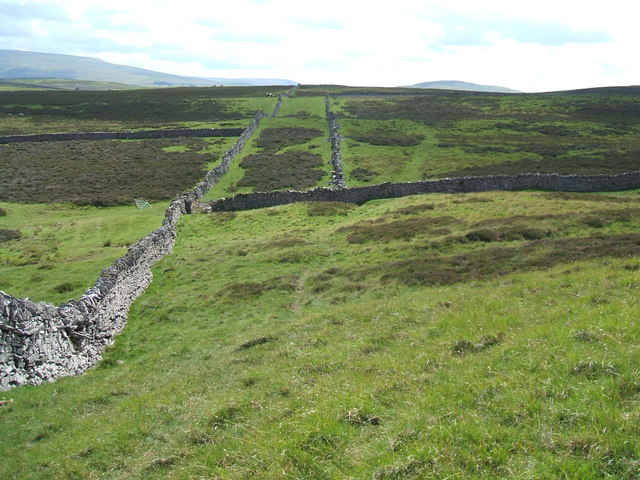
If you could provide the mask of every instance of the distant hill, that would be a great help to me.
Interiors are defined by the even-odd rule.
[[[113,64],[95,58],[79,56],[12,50],[0,50],[0,79],[49,79],[53,78],[105,82],[149,87],[172,86],[202,86],[225,85],[232,86],[283,85],[291,85],[297,83],[290,80],[257,78],[213,78],[191,77],[162,73],[135,67]]]
[[[482,85],[466,82],[451,80],[424,82],[412,85],[410,87],[418,88],[433,89],[457,90],[470,91],[487,92],[508,93],[522,93],[522,92],[512,89],[500,86]]]

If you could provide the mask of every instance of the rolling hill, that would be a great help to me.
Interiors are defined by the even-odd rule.
[[[208,78],[181,76],[158,72],[130,66],[113,64],[94,58],[88,57],[13,50],[0,50],[0,79],[52,78],[106,82],[140,86],[200,86],[229,85],[237,86],[262,85],[291,85],[296,83],[290,80],[253,78]]]
[[[452,90],[474,91],[483,92],[512,93],[521,93],[519,91],[505,87],[489,85],[485,85],[453,80],[444,80],[440,81],[434,81],[418,83],[410,86],[417,88],[433,89]]]

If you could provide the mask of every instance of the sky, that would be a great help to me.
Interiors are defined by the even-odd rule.
[[[305,84],[335,84],[361,86],[404,86],[426,81],[453,80],[503,86],[527,92],[551,91],[602,86],[640,84],[640,64],[637,60],[640,32],[637,26],[640,6],[630,0],[595,1],[591,0],[398,0],[379,2],[368,0],[329,0],[315,1],[283,0],[0,0],[0,48],[88,56],[110,62],[187,76],[281,78]]]

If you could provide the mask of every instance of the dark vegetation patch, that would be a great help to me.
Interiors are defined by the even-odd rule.
[[[268,242],[260,245],[260,249],[283,248],[287,248],[306,245],[306,242],[302,239],[294,237],[285,237]]]
[[[321,155],[299,150],[292,150],[278,154],[268,153],[260,153],[246,156],[239,165],[245,169],[244,177],[238,182],[238,186],[253,187],[254,191],[269,191],[283,189],[305,189],[316,185],[325,174]]]
[[[277,338],[273,336],[262,336],[264,337],[259,337],[245,342],[238,346],[238,350],[242,350],[251,348],[256,346],[261,345],[272,342]]]
[[[381,424],[381,420],[378,416],[367,413],[357,408],[348,410],[341,418],[344,421],[349,424],[358,426],[379,425]]]
[[[285,276],[281,277],[276,277],[260,282],[243,282],[233,283],[220,290],[219,295],[227,301],[233,302],[252,299],[257,297],[269,291],[279,289],[277,290],[291,291],[295,290],[297,277],[291,276]]]
[[[283,127],[279,128],[266,128],[262,130],[260,136],[256,141],[257,146],[266,152],[274,153],[285,147],[295,145],[303,144],[315,138],[322,136],[323,132],[318,129],[302,127]]]
[[[465,234],[462,238],[467,241],[474,242],[488,242],[503,241],[526,240],[537,240],[553,235],[553,230],[543,230],[536,228],[524,226],[517,226],[502,230],[483,229],[473,230]]]
[[[418,145],[426,138],[422,135],[418,134],[410,134],[389,130],[359,130],[350,132],[349,137],[359,142],[366,143],[377,146],[401,146],[405,147]]]
[[[207,421],[208,426],[214,430],[216,430],[228,427],[238,423],[245,414],[242,407],[234,405],[230,405],[225,407],[222,407],[209,417]]]
[[[379,175],[379,172],[363,167],[358,167],[354,169],[349,173],[350,177],[358,181],[367,182],[373,181],[375,177]]]
[[[393,118],[414,120],[421,121],[429,125],[449,124],[454,121],[475,118],[482,114],[482,109],[488,106],[498,106],[499,98],[484,96],[450,95],[401,98],[391,99],[387,97],[384,101],[372,100],[345,101],[344,109],[349,116],[361,119],[386,120]]]
[[[576,363],[571,372],[576,375],[581,375],[591,379],[593,379],[604,376],[615,376],[619,375],[615,365],[609,362],[599,361],[587,360]]]
[[[253,117],[257,113],[234,108],[234,104],[224,99],[248,97],[263,97],[267,89],[234,87],[222,88],[190,88],[142,89],[127,91],[12,91],[0,92],[0,114],[27,115],[37,122],[44,125],[65,118],[90,121],[99,118],[103,120],[113,120],[126,123],[142,123],[147,126],[156,126],[167,123],[172,124],[176,122],[201,121],[205,122],[241,119]]]
[[[48,144],[26,143],[3,146],[3,161],[0,165],[0,200],[27,203],[69,202],[84,205],[108,206],[130,204],[134,198],[143,197],[150,201],[165,200],[194,185],[202,178],[206,164],[211,158],[196,152],[208,144],[200,139],[185,139],[180,143],[190,149],[185,152],[168,152],[162,149],[179,141],[159,140],[125,141],[59,142]]]
[[[349,226],[340,228],[335,231],[338,233],[348,233],[347,239],[348,243],[359,244],[371,241],[386,243],[393,240],[409,240],[418,235],[428,234],[435,235],[442,235],[450,232],[441,228],[450,225],[459,225],[465,223],[461,220],[450,216],[441,216],[438,217],[413,218],[380,223],[370,222],[362,222]]]
[[[567,136],[581,136],[580,132],[566,125],[558,124],[531,124],[519,122],[511,122],[509,123],[496,123],[495,128],[502,130],[509,130],[522,132],[537,133],[544,135]]]
[[[495,200],[485,197],[480,197],[470,196],[463,194],[458,196],[451,202],[454,204],[463,204],[486,203],[491,203]]]
[[[7,211],[3,208],[0,208],[0,217],[3,217],[7,215]]]
[[[609,174],[640,170],[640,149],[636,149],[626,152],[620,152],[600,149],[595,152],[572,153],[574,147],[556,147],[538,144],[531,144],[514,153],[528,153],[536,155],[536,159],[528,158],[517,160],[509,160],[504,162],[470,166],[433,175],[442,178],[470,176],[499,175],[515,175],[525,173],[554,173],[566,175],[577,174],[589,175],[594,174]],[[484,153],[476,146],[471,153]]]
[[[22,235],[20,231],[16,230],[6,229],[0,229],[0,243],[9,241],[14,240],[20,239]]]
[[[522,215],[486,219],[476,223],[477,227],[490,226],[508,230],[512,228],[520,229],[537,222],[552,222],[557,225],[564,222],[565,226],[574,225],[583,225],[594,228],[599,228],[611,225],[615,223],[627,223],[640,216],[640,208],[624,208],[626,209],[606,210],[595,210],[587,213],[579,214],[566,213],[562,214]]]
[[[324,216],[347,215],[349,211],[357,207],[355,204],[343,202],[308,202],[307,211],[308,216]]]
[[[484,280],[512,273],[548,268],[558,264],[604,257],[628,257],[640,254],[640,234],[625,234],[605,235],[597,234],[588,237],[536,240],[514,247],[490,247],[458,255],[424,257],[388,263],[373,267],[363,273],[382,272],[381,280],[386,281],[394,280],[409,286],[428,285],[446,285],[461,282]]]
[[[419,205],[414,205],[406,207],[400,208],[390,213],[394,214],[407,215],[412,215],[423,212],[432,210],[436,209],[434,204],[417,204]]]
[[[636,203],[640,202],[640,196],[623,196],[607,195],[591,193],[561,192],[540,192],[535,194],[542,198],[552,200],[575,201],[605,202],[610,203]]]
[[[486,350],[503,342],[504,336],[502,332],[497,335],[484,335],[479,341],[475,342],[467,340],[459,340],[453,345],[452,350],[453,355],[458,356],[463,356],[470,353],[477,353]]]
[[[53,290],[57,293],[68,293],[74,290],[77,286],[70,282],[64,282],[54,287]]]

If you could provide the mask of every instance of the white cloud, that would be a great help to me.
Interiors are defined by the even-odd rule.
[[[400,85],[432,80],[453,79],[502,85],[527,91],[539,91],[616,84],[640,84],[640,68],[636,64],[633,48],[639,43],[635,11],[630,11],[629,2],[618,0],[602,3],[538,0],[534,3],[499,0],[399,0],[384,4],[358,0],[331,0],[301,4],[292,0],[239,0],[203,3],[199,0],[0,0],[0,48],[15,48],[95,56],[104,60],[186,75],[279,77],[307,83],[337,83],[357,85]]]

